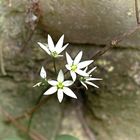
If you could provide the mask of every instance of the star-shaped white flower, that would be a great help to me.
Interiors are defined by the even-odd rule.
[[[54,43],[50,35],[48,35],[48,44],[43,44],[39,42],[38,43],[40,46],[46,53],[55,58],[64,56],[59,54],[63,51],[64,51],[64,48],[65,50],[68,45],[68,42],[67,44],[63,46],[64,36],[63,34],[55,46]]]
[[[74,82],[76,79],[76,73],[82,76],[88,76],[89,74],[82,70],[84,68],[91,64],[93,61],[94,60],[89,60],[81,62],[80,61],[82,57],[83,52],[81,50],[77,55],[73,61],[72,59],[68,53],[66,51],[66,54],[67,64],[65,65],[68,70],[69,70],[73,80]]]
[[[62,102],[64,93],[68,96],[69,96],[73,98],[77,98],[73,91],[69,88],[67,87],[70,86],[73,84],[73,81],[69,80],[64,81],[64,75],[62,71],[63,70],[60,70],[57,78],[57,82],[56,80],[48,80],[48,83],[53,86],[49,88],[44,94],[45,95],[50,95],[55,93],[56,91],[57,93],[57,95],[59,102]]]
[[[93,86],[97,88],[100,88],[98,86],[91,82],[91,81],[98,80],[103,80],[99,78],[93,78],[91,74],[96,68],[95,66],[93,69],[92,69],[88,72],[87,73],[90,75],[88,76],[80,77],[80,81],[83,86],[87,89],[88,89],[87,85],[86,84]],[[87,70],[87,66],[84,70],[86,73]]]
[[[40,71],[40,77],[45,80],[47,76],[47,74],[43,66],[42,67]],[[39,86],[43,83],[42,82],[38,82],[38,83],[33,86],[34,87]]]

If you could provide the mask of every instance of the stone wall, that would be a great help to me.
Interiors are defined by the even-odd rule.
[[[44,52],[38,48],[37,42],[39,41],[46,42],[48,32],[56,40],[63,34],[65,34],[66,42],[72,43],[71,44],[68,49],[74,57],[79,50],[83,50],[85,55],[85,59],[87,59],[93,55],[98,50],[102,49],[102,45],[103,45],[112,38],[121,34],[136,26],[136,20],[133,0],[99,0],[58,0],[42,0],[32,7],[28,1],[12,0],[10,1],[0,0],[0,49],[1,64],[0,85],[0,106],[13,115],[21,114],[27,108],[33,106],[35,101],[41,92],[41,89],[33,89],[32,86],[39,78],[38,74],[41,66],[44,65],[49,70],[53,66],[49,59]],[[95,83],[100,86],[100,89],[90,88],[84,101],[84,105],[83,110],[86,124],[91,129],[97,140],[138,140],[140,136],[140,116],[139,112],[140,108],[140,53],[139,46],[140,40],[140,31],[138,31],[128,38],[121,42],[117,48],[113,49],[94,62],[99,67],[95,73],[95,77],[99,77],[103,78],[103,81]],[[62,105],[58,104],[55,97],[50,100],[46,104],[35,116],[33,123],[33,127],[50,140],[53,140],[58,133],[66,133],[71,134],[80,138],[80,140],[90,140],[89,138],[83,129],[82,125],[71,102],[66,102]],[[22,140],[23,134],[18,133],[14,127],[5,125],[2,121],[4,116],[0,112],[0,138],[3,140],[10,137],[17,137]],[[2,132],[8,130],[6,134]],[[33,8],[30,12],[29,8]],[[37,0],[32,1],[37,2]]]

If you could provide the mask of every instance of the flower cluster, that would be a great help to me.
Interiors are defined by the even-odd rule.
[[[33,86],[34,87],[44,85],[47,83],[48,87],[44,94],[45,95],[49,95],[53,94],[57,92],[57,95],[59,102],[62,102],[64,94],[65,94],[70,97],[74,98],[78,98],[77,97],[74,92],[70,89],[70,86],[74,85],[76,80],[78,80],[87,90],[88,88],[87,84],[93,86],[97,88],[99,87],[93,83],[92,82],[92,81],[97,80],[103,80],[99,78],[93,78],[91,74],[96,68],[96,67],[93,68],[87,72],[89,65],[93,63],[93,60],[91,60],[81,61],[83,53],[81,50],[76,56],[74,59],[66,52],[66,59],[67,63],[65,66],[67,71],[65,73],[69,72],[71,77],[70,79],[66,80],[65,79],[65,75],[61,69],[60,69],[58,74],[57,75],[57,80],[48,79],[47,76],[47,74],[44,67],[42,67],[40,72],[40,76],[42,80]],[[48,35],[48,42],[49,43],[45,44],[38,42],[38,44],[46,53],[52,57],[54,62],[55,62],[55,58],[56,59],[63,56],[61,53],[65,50],[68,45],[68,42],[67,44],[63,46],[64,39],[64,35],[63,34],[55,46],[54,43],[50,35]],[[56,74],[56,69],[55,72]]]

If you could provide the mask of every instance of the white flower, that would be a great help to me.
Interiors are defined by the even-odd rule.
[[[44,79],[47,77],[47,74],[43,66],[42,67],[40,73],[41,78]]]
[[[90,60],[81,62],[80,61],[82,57],[83,52],[81,50],[77,55],[73,61],[72,59],[68,53],[66,51],[66,55],[67,63],[69,63],[65,65],[68,70],[70,70],[70,73],[74,82],[76,79],[76,73],[82,76],[88,76],[89,74],[82,70],[80,70],[86,67],[92,63],[93,61],[94,60]]]
[[[47,74],[43,66],[42,67],[40,71],[40,76],[42,79],[46,79],[47,75]],[[38,82],[38,83],[33,86],[34,87],[39,86],[43,83],[42,82]]]
[[[55,57],[53,58],[64,56],[59,54],[68,46],[68,42],[67,44],[63,46],[64,36],[63,34],[57,43],[56,46],[55,46],[53,41],[50,35],[48,35],[48,44],[43,44],[39,42],[38,43],[43,50],[48,54],[53,57]]]
[[[103,80],[99,78],[93,78],[92,75],[90,75],[96,68],[95,66],[93,69],[92,69],[88,72],[87,72],[89,75],[89,76],[81,77],[80,76],[80,81],[83,86],[87,89],[88,89],[87,85],[86,84],[93,86],[97,88],[100,88],[98,86],[91,82],[91,81],[98,80]],[[84,70],[86,72],[87,70],[87,66]]]
[[[45,95],[50,95],[56,92],[57,92],[57,95],[59,102],[62,102],[63,98],[63,93],[64,93],[68,96],[72,97],[73,98],[77,98],[76,96],[70,88],[67,87],[70,86],[73,84],[73,81],[69,80],[64,81],[64,75],[62,71],[63,70],[60,70],[57,78],[57,81],[53,80],[48,80],[48,83],[53,86],[47,90],[44,94]]]

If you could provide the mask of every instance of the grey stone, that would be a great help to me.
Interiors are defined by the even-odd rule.
[[[60,1],[54,0],[41,0],[40,5],[42,13],[42,24],[44,25],[44,29],[50,34],[54,36],[58,39],[60,35],[65,34],[66,38],[68,42],[78,43],[93,44],[105,44],[110,40],[115,37],[120,35],[128,31],[136,26],[135,5],[134,0],[99,0],[58,0]],[[120,43],[120,46],[131,47],[139,47],[140,41],[140,36],[139,31],[127,39]],[[140,1],[138,2],[140,8]]]
[[[28,38],[28,33],[27,29],[28,25],[26,22],[27,18],[26,7],[29,4],[27,0],[23,1],[17,0],[12,2],[11,8],[7,4],[8,1],[0,1],[0,29],[1,33],[0,44],[3,48],[3,52],[5,68],[8,75],[4,77],[0,73],[0,106],[13,115],[16,116],[22,113],[28,108],[34,105],[34,103],[41,91],[41,89],[33,89],[32,86],[40,79],[38,74],[41,66],[43,65],[48,71],[52,69],[52,64],[49,57],[46,57],[46,53],[37,47],[37,41],[46,42],[47,33],[51,34],[56,41],[62,33],[66,34],[66,42],[85,44],[104,44],[113,37],[121,34],[136,26],[136,23],[134,7],[134,1],[130,0],[127,1],[123,0],[113,1],[105,0],[96,1],[90,0],[72,0],[74,1],[62,0],[40,0],[41,19],[33,35],[26,45],[25,47],[25,51],[21,52],[20,49],[23,44]],[[140,136],[140,116],[139,112],[140,92],[140,58],[138,49],[133,49],[128,47],[134,47],[139,48],[140,38],[139,31],[120,44],[121,45],[126,47],[128,49],[115,49],[109,52],[95,62],[98,68],[94,76],[103,78],[104,80],[96,83],[101,89],[90,88],[88,92],[88,99],[85,104],[86,110],[84,116],[86,116],[87,124],[92,130],[98,140],[137,140]],[[59,133],[69,133],[82,138],[88,139],[83,132],[79,119],[74,111],[72,110],[76,108],[71,108],[71,113],[68,109],[69,114],[69,118],[65,113],[65,118],[61,118],[61,107],[58,103],[56,98],[52,98],[36,114],[33,120],[33,125],[32,127],[50,139],[54,139],[55,135]],[[15,137],[22,138],[14,127],[5,125],[3,122],[3,115],[0,111],[0,139],[9,138],[10,136]],[[89,45],[77,45],[75,46],[69,46],[68,51],[74,57],[81,49],[84,51],[85,59],[89,59],[99,48],[96,48],[97,46],[90,47]],[[59,127],[62,120],[62,131]],[[67,123],[69,119],[73,122]],[[2,132],[8,130],[6,134]],[[50,71],[47,75],[51,75]],[[22,124],[26,126],[26,122]],[[77,122],[77,127],[74,126]],[[80,131],[77,134],[76,130]],[[59,65],[61,67],[63,63]]]
[[[97,140],[137,140],[140,136],[140,119],[139,121],[140,116],[139,112],[140,108],[140,88],[139,83],[140,76],[139,72],[140,64],[140,60],[139,51],[131,50],[114,50],[107,54],[101,59],[97,60],[96,64],[98,65],[98,72],[95,77],[99,76],[104,79],[100,82],[100,89],[90,88],[91,91],[87,91],[88,96],[88,100],[86,102],[85,106],[89,108],[86,112],[87,117],[89,126],[91,127],[96,135]],[[98,74],[100,70],[101,74]],[[96,82],[97,86],[99,83]]]

